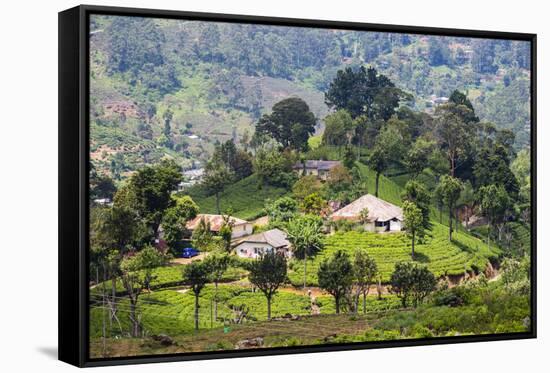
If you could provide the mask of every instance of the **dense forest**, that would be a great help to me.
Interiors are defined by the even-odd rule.
[[[94,16],[91,21],[91,106],[92,160],[95,168],[119,180],[143,165],[153,163],[168,155],[187,169],[203,163],[212,155],[215,145],[230,139],[247,142],[252,136],[255,124],[262,115],[270,112],[275,103],[288,96],[298,96],[307,103],[315,117],[316,134],[321,134],[325,126],[324,117],[330,112],[323,95],[338,71],[348,67],[372,66],[389,78],[399,89],[408,94],[409,100],[400,100],[400,105],[429,114],[434,114],[436,105],[456,89],[466,93],[480,120],[494,123],[498,129],[511,129],[516,135],[513,149],[520,150],[528,146],[530,115],[530,50],[527,42],[320,29],[150,19],[144,18]]]

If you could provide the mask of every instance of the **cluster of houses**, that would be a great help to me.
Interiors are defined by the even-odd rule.
[[[401,208],[370,194],[365,194],[349,204],[332,212],[328,219],[334,222],[345,220],[362,226],[365,231],[374,232],[392,232],[401,231],[403,226],[403,212]],[[274,251],[281,253],[288,257],[292,257],[291,245],[285,232],[279,229],[275,229],[253,234],[253,223],[231,216],[229,220],[233,228],[232,233],[233,249],[238,256],[246,258],[256,258],[267,252]],[[325,181],[330,170],[341,163],[337,161],[327,161],[316,160],[297,163],[293,168],[301,175],[314,175]],[[218,233],[224,222],[223,215],[207,214],[200,214],[186,224],[186,228],[191,234],[198,226],[202,219],[210,226],[210,230],[214,233]],[[368,214],[364,216],[366,209]]]

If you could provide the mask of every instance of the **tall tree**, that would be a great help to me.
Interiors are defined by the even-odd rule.
[[[430,219],[430,209],[432,196],[425,185],[419,181],[415,180],[409,180],[405,185],[404,190],[402,194],[402,200],[412,202],[420,209],[422,216],[422,227],[424,230],[424,232],[431,230],[432,226]]]
[[[287,264],[284,255],[279,254],[274,251],[270,251],[261,256],[260,258],[248,264],[249,276],[249,281],[262,291],[267,301],[267,319],[271,321],[271,305],[273,297],[277,292],[278,288],[283,284],[286,279],[287,273]]]
[[[172,196],[175,201],[174,205],[166,210],[162,221],[163,237],[171,250],[174,250],[179,242],[181,241],[185,231],[186,222],[196,217],[198,213],[199,209],[190,196],[184,196],[180,197]]]
[[[471,110],[464,105],[458,105],[450,103],[439,106],[436,110],[436,134],[440,146],[445,152],[449,165],[449,174],[454,177],[456,168],[460,166],[460,161],[464,159],[469,150],[469,146],[471,146],[471,140],[473,136],[473,127],[463,119],[471,114]]]
[[[351,115],[354,118],[364,114],[370,119],[378,119],[387,120],[393,115],[401,100],[408,97],[403,91],[395,87],[394,83],[386,76],[378,73],[376,69],[372,67],[366,68],[362,65],[359,69],[355,69],[348,67],[343,70],[339,70],[335,78],[330,84],[329,88],[325,94],[325,102],[330,108],[347,110]]]
[[[136,315],[138,299],[144,289],[149,289],[152,281],[156,278],[153,274],[153,269],[164,264],[166,259],[162,254],[158,252],[155,248],[148,246],[143,249],[134,255],[123,259],[120,266],[122,275],[121,276],[122,283],[126,291],[129,301],[130,308],[129,315],[132,327],[131,332],[132,337],[139,337],[141,332],[139,317]]]
[[[422,237],[424,233],[423,220],[422,211],[418,208],[414,202],[406,201],[403,204],[404,227],[408,235],[411,239],[411,259],[415,261],[415,242],[418,237]]]
[[[452,239],[453,225],[453,213],[455,209],[458,200],[463,187],[462,182],[458,179],[448,175],[442,176],[438,185],[437,186],[437,194],[441,196],[443,202],[448,209],[449,213],[449,241],[453,240]]]
[[[218,318],[218,287],[219,283],[222,279],[228,268],[231,263],[231,257],[226,253],[214,253],[209,255],[208,255],[204,261],[209,270],[210,276],[215,285],[214,300],[214,319],[217,320]]]
[[[190,288],[193,293],[195,298],[194,307],[194,325],[195,331],[199,331],[199,311],[200,307],[199,302],[199,297],[201,292],[204,287],[210,280],[210,267],[202,261],[194,261],[184,266],[182,274],[183,280]]]
[[[354,275],[353,266],[348,254],[341,250],[339,250],[331,257],[326,259],[319,265],[318,274],[318,280],[319,286],[334,297],[336,314],[340,313],[342,302],[350,291],[353,283]]]
[[[176,190],[178,185],[182,180],[181,168],[173,161],[164,160],[153,166],[147,166],[139,170],[130,177],[129,186],[135,196],[136,208],[139,214],[150,228],[154,238],[158,238],[161,221],[166,209],[173,206],[175,202],[172,198],[172,192]]]
[[[429,166],[430,157],[434,149],[435,145],[433,141],[428,140],[424,138],[418,138],[413,144],[407,153],[405,160],[405,164],[408,171],[412,174],[413,178],[417,178],[420,173]]]
[[[428,270],[426,266],[421,266],[415,263],[405,262],[396,263],[394,271],[391,276],[390,281],[390,291],[401,299],[402,305],[403,307],[407,307],[412,297],[412,304],[415,308],[419,304],[435,289],[437,282],[434,275]]]
[[[221,194],[234,178],[234,173],[230,171],[220,159],[214,156],[206,165],[203,180],[202,182],[207,191],[215,196],[216,200],[216,209],[218,214],[221,214],[220,200]]]
[[[308,256],[314,255],[324,247],[322,236],[322,221],[318,216],[312,215],[304,215],[302,216],[297,216],[288,222],[287,227],[288,239],[291,243],[293,252],[296,257],[304,260],[304,290],[307,286],[307,264]]]
[[[256,126],[256,133],[265,134],[271,136],[285,148],[290,148],[301,151],[308,149],[308,138],[314,133],[315,129],[316,120],[314,115],[305,101],[297,97],[291,97],[278,102],[273,106],[271,115],[265,114],[261,117]]]
[[[499,228],[499,242],[501,238],[501,231],[507,220],[508,211],[512,205],[508,194],[503,186],[491,184],[492,185],[482,186],[478,191],[478,199],[482,214],[488,219],[490,228]],[[491,230],[488,229],[487,244],[490,245],[490,236]]]
[[[363,313],[366,314],[366,298],[373,283],[378,273],[378,269],[375,260],[369,256],[365,250],[357,249],[353,259],[353,278],[355,291],[354,298],[354,308],[355,312],[358,312],[360,295],[362,295],[363,299]]]

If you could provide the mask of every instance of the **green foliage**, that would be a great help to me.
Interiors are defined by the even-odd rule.
[[[183,236],[186,224],[186,222],[196,217],[198,213],[199,208],[189,196],[177,197],[179,196],[171,196],[175,201],[174,206],[168,208],[165,213],[162,219],[163,237],[172,251],[181,240]]]
[[[292,198],[284,196],[275,200],[275,201],[267,203],[265,208],[269,221],[270,226],[276,227],[283,226],[295,217],[298,211],[298,205],[296,201]]]
[[[391,286],[390,291],[401,299],[403,307],[407,307],[410,299],[412,301],[412,305],[416,307],[423,302],[426,297],[433,291],[435,290],[436,284],[435,276],[424,266],[420,266],[415,263],[400,262],[395,264],[395,268],[390,280]]]
[[[344,297],[349,293],[354,279],[354,273],[353,266],[348,254],[343,251],[337,251],[333,256],[320,263],[317,275],[319,284],[319,286],[334,297],[336,314],[340,313],[340,311]]]
[[[286,188],[293,184],[295,180],[295,176],[292,172],[292,162],[289,157],[275,149],[262,149],[257,151],[253,163],[255,174],[259,182],[259,187],[262,188],[268,185],[282,187]]]
[[[279,254],[274,251],[269,251],[260,257],[260,258],[249,263],[247,267],[249,271],[249,281],[261,290],[267,300],[267,319],[271,320],[271,301],[273,297],[277,292],[278,288],[283,284],[286,279],[287,273],[287,264],[285,256]]]
[[[422,212],[417,206],[414,202],[406,201],[403,204],[403,208],[404,228],[407,233],[411,239],[411,245],[412,249],[411,253],[411,257],[414,261],[414,250],[415,244],[417,239],[422,239],[425,234],[423,224],[423,217]]]
[[[307,150],[309,136],[313,134],[315,130],[315,116],[310,110],[306,102],[297,97],[291,97],[278,102],[273,106],[271,114],[264,114],[256,126],[256,133],[268,135],[278,142],[285,148],[291,148],[297,150]]]

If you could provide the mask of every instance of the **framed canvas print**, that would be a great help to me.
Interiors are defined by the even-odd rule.
[[[536,35],[527,34],[89,6],[81,6],[59,13],[59,357],[77,366],[90,366],[530,338],[536,337],[536,201],[535,134],[536,112]]]

